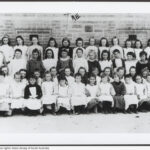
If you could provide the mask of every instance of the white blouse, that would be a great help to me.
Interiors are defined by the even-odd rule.
[[[49,68],[56,67],[57,63],[58,62],[54,59],[44,59],[43,62],[44,68],[48,71],[51,69]]]
[[[54,56],[54,58],[57,62],[58,58],[58,55],[59,49],[55,47],[47,47],[45,51],[45,53],[47,49],[49,49],[53,50]]]
[[[106,67],[110,67],[111,69],[112,65],[112,61],[110,60],[102,60],[104,61],[99,61],[100,67],[101,65],[101,69],[103,72]]]
[[[124,58],[127,59],[127,53],[129,52],[133,52],[134,54],[134,49],[132,48],[125,48],[123,49],[124,53]]]

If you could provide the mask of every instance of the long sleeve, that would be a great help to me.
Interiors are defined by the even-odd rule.
[[[125,95],[126,93],[126,88],[124,83],[121,83],[121,95]]]
[[[26,86],[24,92],[24,98],[27,99],[29,98],[30,94],[29,90],[29,86]]]
[[[74,71],[72,59],[70,59],[69,62],[69,66],[70,68],[72,73],[74,73]]]
[[[35,98],[40,99],[42,96],[42,91],[40,86],[38,84],[36,88],[37,88],[37,97]]]

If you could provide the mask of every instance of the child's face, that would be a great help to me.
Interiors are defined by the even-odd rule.
[[[36,83],[36,79],[34,78],[30,78],[29,81],[30,84],[33,85]]]
[[[51,47],[54,47],[55,45],[55,41],[53,40],[51,40],[49,44],[50,44]]]
[[[15,58],[17,59],[21,58],[21,54],[22,56],[21,52],[17,51],[16,53],[15,51]]]
[[[34,44],[38,44],[38,39],[35,37],[32,38],[32,43]]]
[[[136,43],[136,48],[140,48],[141,46],[141,44],[138,40]]]
[[[47,51],[47,58],[52,58],[52,51]]]
[[[115,75],[114,77],[114,81],[117,82],[119,82],[120,81],[119,76]]]
[[[96,80],[95,77],[90,77],[89,82],[90,80],[90,84],[93,84],[91,85],[95,84]]]
[[[0,75],[0,82],[3,82],[4,80],[4,76],[2,75]]]
[[[106,60],[108,59],[108,53],[103,53],[103,59]]]
[[[146,60],[146,56],[144,55],[143,55],[140,57],[141,61],[145,61]]]
[[[20,82],[21,80],[21,75],[15,75],[15,78],[14,78],[16,82]]]
[[[142,83],[142,78],[139,76],[136,77],[136,81],[138,84]]]
[[[119,52],[115,52],[114,55],[115,58],[120,58],[120,53]]]
[[[78,41],[77,44],[78,47],[82,47],[83,43],[82,41]]]
[[[148,74],[147,79],[147,81],[150,82],[150,76]]]
[[[142,74],[143,77],[147,77],[148,71],[143,71]]]
[[[70,76],[71,72],[69,68],[68,68],[66,69],[65,70],[65,74],[66,76]]]
[[[130,84],[131,82],[131,78],[127,77],[129,78],[125,78],[125,80],[126,84]]]
[[[38,52],[37,54],[36,52],[32,54],[33,59],[37,59],[38,57]]]
[[[132,68],[130,71],[130,73],[133,77],[136,73],[136,72],[135,68]]]
[[[110,75],[110,69],[105,69],[105,70],[104,74],[108,76]]]
[[[96,67],[92,72],[93,74],[97,76],[99,73],[99,71]]]
[[[84,53],[80,50],[77,51],[77,55],[80,59],[81,58],[83,54]]]
[[[118,74],[121,78],[124,74],[124,71],[125,70],[121,69],[118,71]]]
[[[51,75],[50,74],[46,74],[45,77],[46,81],[50,81],[51,79]]]
[[[36,71],[35,73],[34,71],[34,74],[36,77],[37,78],[41,77],[40,76],[40,72]]]
[[[17,41],[18,45],[22,45],[23,43],[22,39],[21,38],[17,38]]]
[[[66,40],[64,41],[63,42],[63,46],[65,46],[65,47],[69,46],[69,42]]]
[[[4,44],[8,44],[8,40],[9,42],[8,38],[4,38],[3,41]]]
[[[95,39],[91,38],[90,40],[90,44],[91,46],[95,45]]]
[[[131,55],[127,55],[127,60],[131,61],[132,59],[133,61],[133,56]]]
[[[52,69],[51,71],[51,75],[54,76],[58,75],[57,74],[57,73],[56,69]]]
[[[107,83],[108,81],[108,77],[106,76],[107,77],[103,77],[102,80],[103,83]]]
[[[131,41],[127,41],[126,45],[127,45],[128,48],[131,48]]]
[[[65,86],[66,84],[66,80],[60,80],[60,86]]]
[[[103,39],[101,42],[102,46],[105,47],[106,45],[106,41],[107,43],[106,39]]]
[[[116,45],[118,45],[118,39],[116,38],[113,39],[113,44]]]
[[[66,58],[68,56],[67,52],[64,52],[63,50],[62,54],[62,58]]]
[[[75,81],[75,82],[80,83],[81,81],[81,76],[76,76]]]
[[[20,73],[22,78],[25,78],[26,76],[26,72],[25,71],[21,71]]]
[[[79,72],[83,77],[85,74],[85,70],[84,69],[80,69]]]
[[[89,54],[89,59],[94,60],[95,58],[95,54],[93,52]]]

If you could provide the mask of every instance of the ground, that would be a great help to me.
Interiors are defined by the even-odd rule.
[[[64,115],[54,116],[50,114],[43,116],[37,115],[39,116],[31,116],[15,115],[11,117],[0,117],[0,133],[150,133],[150,112],[146,112],[148,113],[128,114],[124,114],[120,113],[116,114],[94,114],[72,115]]]

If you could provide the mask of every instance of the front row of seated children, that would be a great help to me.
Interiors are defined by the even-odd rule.
[[[90,75],[88,79],[88,83],[86,86],[82,81],[82,76],[80,73],[76,73],[74,78],[70,78],[66,76],[60,76],[58,79],[58,83],[56,83],[50,71],[46,71],[43,81],[41,85],[37,84],[37,78],[34,74],[29,77],[28,84],[24,84],[20,74],[25,72],[22,70],[19,72],[15,73],[13,82],[5,82],[5,73],[1,71],[0,74],[0,111],[4,112],[6,116],[10,116],[13,114],[14,110],[19,109],[24,112],[24,114],[28,113],[37,112],[43,115],[47,112],[51,112],[53,114],[60,114],[65,112],[70,114],[72,113],[76,114],[83,113],[88,113],[92,111],[96,113],[100,111],[106,113],[115,113],[119,111],[126,113],[131,111],[137,113],[137,110],[142,110],[146,108],[149,109],[150,107],[150,73],[147,77],[146,83],[142,83],[142,78],[139,74],[135,78],[136,82],[133,81],[130,75],[125,75],[125,83],[121,82],[118,74],[114,74],[113,82],[110,82],[110,78],[104,74],[101,75],[101,81],[97,82],[96,76],[93,74]],[[69,74],[70,69],[66,70],[66,75]]]

